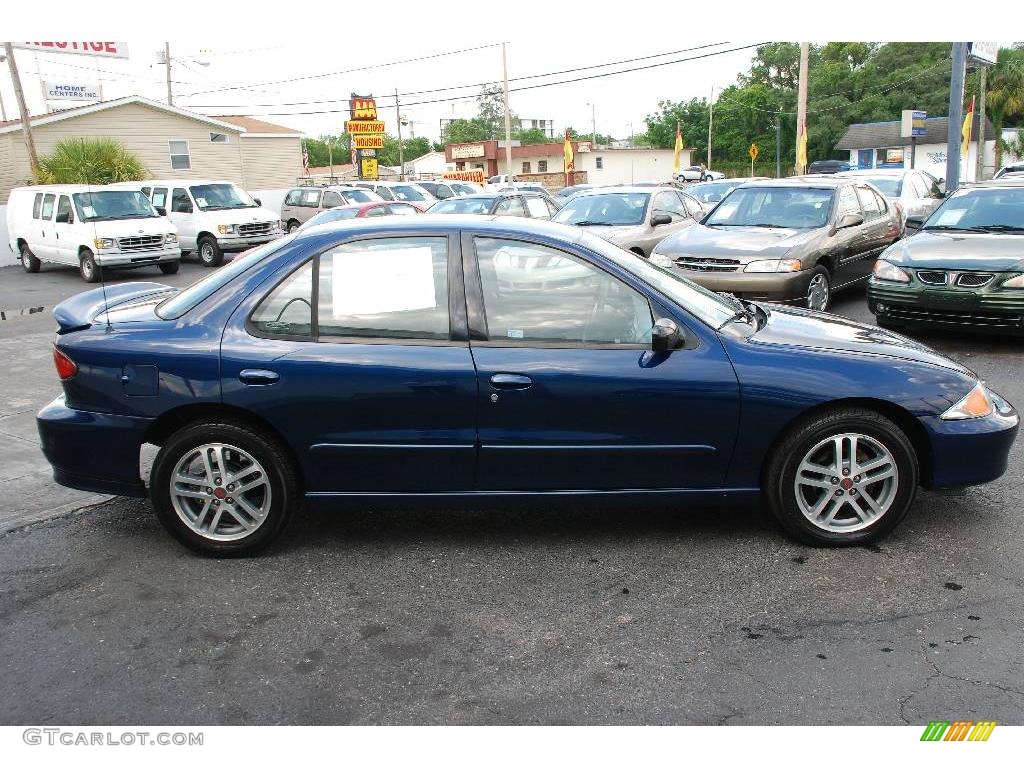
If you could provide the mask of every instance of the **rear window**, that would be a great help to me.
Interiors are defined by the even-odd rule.
[[[294,239],[295,235],[281,238],[251,250],[243,255],[235,258],[230,262],[162,302],[156,308],[157,315],[163,319],[175,319],[183,315],[238,276],[244,273]]]

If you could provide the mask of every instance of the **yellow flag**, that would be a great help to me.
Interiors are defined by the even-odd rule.
[[[679,127],[677,124],[677,130],[675,138],[673,161],[673,172],[678,173],[680,169],[680,159],[683,146],[681,132]]]
[[[972,127],[974,117],[975,99],[972,95],[972,100],[968,111],[964,119],[961,132],[962,134],[961,155],[967,155],[969,151],[969,147],[971,140]]]
[[[807,137],[806,124],[801,126],[797,151],[797,165],[802,169],[806,170],[806,166],[808,165],[807,156]]]
[[[574,172],[574,153],[568,128],[566,129],[564,139],[564,169],[566,173]]]

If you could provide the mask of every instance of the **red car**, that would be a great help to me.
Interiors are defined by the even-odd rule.
[[[309,219],[298,228],[301,230],[324,223],[364,217],[395,215],[417,215],[423,212],[419,208],[410,203],[395,201],[374,201],[362,203],[353,203],[335,207],[322,211]]]

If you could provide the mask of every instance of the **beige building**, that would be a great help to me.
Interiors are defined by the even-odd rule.
[[[207,116],[137,96],[132,96],[90,105],[31,117],[32,130],[37,152],[42,155],[51,152],[60,140],[70,137],[109,137],[118,141],[139,158],[153,178],[193,178],[230,180],[250,190],[289,187],[302,175],[301,132],[245,116]],[[0,122],[0,205],[6,204],[11,188],[25,184],[30,176],[30,167],[20,121]]]

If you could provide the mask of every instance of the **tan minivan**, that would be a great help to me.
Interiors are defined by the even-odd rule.
[[[287,231],[293,232],[314,215],[324,210],[347,204],[379,201],[384,199],[372,191],[357,187],[332,186],[334,187],[301,187],[290,190],[283,201],[281,218]]]

